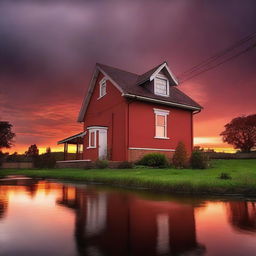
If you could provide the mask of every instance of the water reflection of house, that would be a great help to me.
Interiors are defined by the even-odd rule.
[[[228,214],[229,212],[229,220],[232,225],[238,230],[241,231],[247,231],[256,232],[256,202],[249,202],[241,201],[235,202],[235,201],[229,203]]]
[[[145,200],[126,194],[120,194],[100,192],[96,192],[92,190],[78,189],[68,198],[68,190],[73,188],[65,187],[62,199],[57,202],[75,210],[76,217],[75,228],[75,233],[78,249],[81,255],[145,255],[149,256],[188,253],[196,252],[197,255],[202,255],[205,251],[203,246],[198,245],[196,238],[194,211],[193,206],[171,202],[161,202]]]

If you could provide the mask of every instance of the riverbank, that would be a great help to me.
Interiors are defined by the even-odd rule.
[[[97,182],[106,184],[117,185],[132,187],[141,187],[159,191],[176,193],[193,194],[233,194],[256,195],[256,159],[251,159],[247,160],[213,160],[211,164],[211,168],[206,170],[184,169],[180,170],[176,169],[157,169],[145,168],[123,169],[93,169],[89,170],[73,169],[24,170],[0,170],[0,177],[3,177],[7,175],[24,175],[35,178],[59,179],[90,182]],[[226,174],[232,179],[220,179],[221,172]]]

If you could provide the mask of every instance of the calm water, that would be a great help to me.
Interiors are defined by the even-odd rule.
[[[42,181],[20,179],[0,181],[0,255],[84,255],[93,256],[114,255],[118,256],[127,255],[145,256],[170,255],[256,255],[256,203],[251,201],[235,200],[212,200],[172,197],[165,195],[158,195],[145,191],[127,191],[119,189],[93,186],[66,184]]]

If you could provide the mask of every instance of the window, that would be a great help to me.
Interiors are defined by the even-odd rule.
[[[89,130],[89,143],[88,148],[96,148],[96,130]]]
[[[169,84],[168,79],[165,78],[165,76],[159,76],[161,75],[157,76],[154,80],[154,92],[156,95],[165,96],[169,96]]]
[[[167,134],[167,116],[169,115],[169,111],[157,109],[154,109],[155,117],[155,138],[157,138],[168,139]]]
[[[100,98],[106,95],[106,84],[107,86],[106,81],[105,79],[102,79],[100,83],[100,87],[99,98]]]

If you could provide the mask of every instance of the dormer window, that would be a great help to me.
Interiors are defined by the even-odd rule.
[[[106,86],[107,88],[106,79],[105,78],[101,80],[100,83],[99,98],[100,98],[106,95],[107,91],[105,90],[107,89]]]
[[[164,76],[159,74],[159,75],[156,76],[154,80],[154,92],[156,95],[163,96],[169,96],[169,83],[168,79]]]

